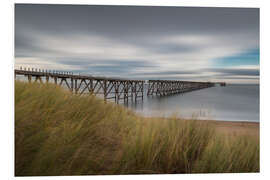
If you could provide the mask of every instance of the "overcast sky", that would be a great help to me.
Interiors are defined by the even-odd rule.
[[[118,77],[134,79],[171,79],[201,81],[225,81],[229,83],[259,83],[259,9],[253,8],[197,8],[175,7],[103,6],[79,5],[31,5],[15,4],[15,67],[32,67],[44,69],[51,69],[84,73],[99,76]]]

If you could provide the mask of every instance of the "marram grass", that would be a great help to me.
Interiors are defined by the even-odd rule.
[[[57,86],[50,84],[26,83],[15,81],[15,176],[73,175],[123,174],[182,173],[248,172],[259,172],[259,139],[246,135],[231,136],[218,133],[209,123],[195,120],[182,120],[176,117],[166,118],[144,118],[121,106],[101,100],[93,96],[86,96],[82,97],[74,95]]]

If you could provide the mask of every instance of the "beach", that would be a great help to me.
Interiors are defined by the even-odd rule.
[[[242,122],[224,121],[219,121],[209,120],[210,123],[213,124],[218,132],[223,133],[230,135],[239,135],[246,134],[259,137],[260,131],[259,132],[260,124],[259,122]]]

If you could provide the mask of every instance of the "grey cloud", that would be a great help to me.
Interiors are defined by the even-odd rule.
[[[102,66],[118,66],[122,68],[135,67],[158,67],[149,62],[141,60],[132,60],[128,59],[124,60],[110,59],[103,59],[85,58],[81,58],[71,59],[67,57],[66,58],[62,58],[57,61],[59,62],[68,65],[79,65],[92,66],[96,66],[96,64],[98,64]]]
[[[212,78],[208,76],[195,76],[197,77],[189,76],[180,76],[174,75],[176,76],[170,76],[169,79],[172,80],[190,81],[203,81],[205,82],[210,80]],[[145,76],[147,77],[143,76],[137,76],[140,78],[146,80],[168,80],[168,76],[164,76],[160,75],[162,76]]]
[[[214,78],[217,79],[219,81],[223,81],[238,80],[236,81],[240,82],[243,80],[247,80],[252,81],[254,82],[255,80],[256,84],[259,84],[260,77],[258,76],[251,77],[249,76],[240,76],[242,77],[236,76],[218,76]]]
[[[259,76],[257,77],[243,77],[234,76],[230,77],[225,77],[221,79],[241,79],[254,80],[259,80]]]
[[[159,77],[163,75],[188,75],[195,74],[199,74],[203,73],[196,70],[181,70],[179,71],[167,71],[151,72],[135,73],[132,74],[137,75],[142,75],[153,76],[157,76]]]
[[[18,57],[25,57],[34,56],[41,57],[45,55],[45,54],[49,56],[52,55],[56,55],[61,54],[61,52],[54,50],[53,47],[47,47],[46,45],[42,44],[42,39],[43,41],[44,37],[42,37],[42,34],[34,31],[29,30],[28,32],[23,31],[25,30],[19,31],[19,30],[15,32],[15,56]]]
[[[32,51],[40,51],[44,48],[41,44],[37,44],[33,47],[32,40],[27,40],[22,44],[18,36],[21,36],[22,32],[30,32],[30,37],[35,35],[39,37],[43,34],[54,37],[60,36],[65,37],[76,35],[97,35],[112,40],[116,43],[126,43],[138,46],[146,49],[151,52],[165,54],[173,53],[192,52],[199,48],[195,44],[191,46],[186,44],[178,45],[180,44],[158,43],[156,42],[159,38],[168,35],[172,36],[177,35],[193,34],[208,35],[224,37],[228,36],[228,41],[243,41],[247,37],[236,36],[232,39],[229,38],[235,33],[246,34],[259,42],[259,9],[251,8],[201,8],[179,7],[116,6],[59,5],[16,4],[15,9],[15,34],[16,40],[15,45],[17,50],[29,48]],[[22,51],[26,53],[31,53],[29,52]]]
[[[151,69],[158,68],[158,66],[146,61],[140,60],[126,60],[104,59],[94,59],[84,58],[76,59],[62,58],[60,59],[56,59],[57,62],[61,64],[68,65],[74,65],[80,67],[81,70],[77,71],[80,72],[85,72],[90,74],[93,73],[102,73],[105,75],[113,74],[117,75],[117,74],[121,75],[124,73],[128,74],[132,74],[132,72],[140,69],[151,68]]]
[[[160,35],[160,33],[170,33],[174,34],[180,32],[185,32],[200,31],[200,33],[212,33],[223,32],[230,33],[231,30],[239,30],[237,31],[249,30],[258,31],[259,25],[258,17],[259,15],[259,9],[252,8],[248,9],[236,8],[204,8],[182,7],[178,7],[124,6],[101,6],[73,5],[31,5],[17,4],[15,7],[16,12],[15,17],[16,25],[20,28],[23,26],[30,26],[41,31],[44,30],[59,34],[64,33],[82,32],[87,33],[91,32],[116,37],[134,36],[136,37],[142,34],[145,35]]]
[[[226,68],[228,69],[222,68],[212,68],[207,70],[211,72],[215,72],[222,73],[216,76],[229,76],[233,75],[244,76],[259,76],[260,74],[259,69],[237,69],[233,68],[230,69]]]
[[[150,50],[155,53],[163,54],[180,53],[185,53],[195,51],[199,49],[196,45],[190,46],[192,45],[180,44],[176,44],[170,43],[172,44],[166,43],[158,43],[156,44],[147,46],[146,48]]]
[[[150,51],[163,53],[180,52],[191,52],[193,47],[185,45],[165,44],[156,44],[155,40],[165,35],[179,35],[192,34],[221,35],[230,37],[234,33],[246,34],[247,33],[255,39],[259,40],[259,9],[251,8],[201,8],[179,7],[164,7],[120,6],[66,5],[52,5],[22,4],[16,4],[15,9],[15,36],[17,40],[15,44],[16,48],[31,46],[31,41],[28,40],[22,44],[18,36],[21,36],[22,32],[29,32],[33,34],[37,33],[53,36],[62,36],[67,37],[73,35],[98,35],[112,40],[116,42],[123,42],[149,48]],[[246,37],[238,37],[240,40]]]

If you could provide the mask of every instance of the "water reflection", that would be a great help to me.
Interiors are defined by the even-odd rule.
[[[182,117],[188,118],[192,116],[196,116],[200,119],[213,119],[218,120],[241,121],[259,121],[259,85],[229,85],[225,87],[220,87],[218,86],[214,87],[186,93],[160,97],[156,96],[145,96],[142,102],[140,99],[137,103],[133,103],[125,104],[125,106],[145,116],[170,116],[173,114],[177,114]]]

